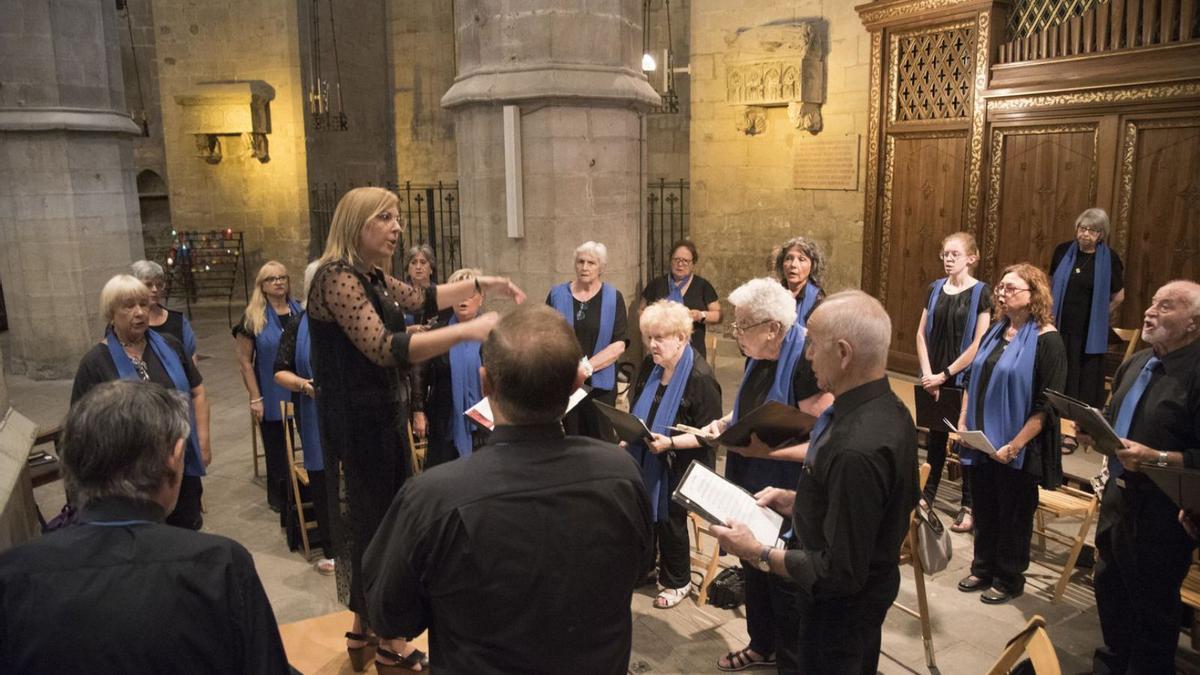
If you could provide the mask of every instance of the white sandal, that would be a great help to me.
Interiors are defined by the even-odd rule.
[[[675,607],[689,596],[692,586],[690,582],[683,587],[675,589],[665,589],[660,592],[655,599],[654,603],[654,607],[658,609],[669,609]]]
[[[329,576],[335,574],[336,566],[335,560],[326,558],[324,558],[317,561],[314,565],[314,567],[318,573],[325,576]]]

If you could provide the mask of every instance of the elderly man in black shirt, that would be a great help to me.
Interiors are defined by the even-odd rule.
[[[232,540],[163,524],[179,494],[189,422],[188,402],[181,395],[149,382],[117,381],[97,385],[72,407],[63,431],[61,455],[66,486],[81,508],[77,523],[0,555],[0,673],[286,673],[290,671],[272,610],[248,552]]]
[[[892,392],[885,373],[891,330],[890,320],[880,302],[860,291],[847,291],[830,296],[814,312],[808,321],[807,353],[821,389],[835,394],[834,404],[822,414],[812,432],[797,490],[767,488],[756,495],[760,504],[791,515],[795,533],[792,547],[787,551],[761,546],[742,523],[731,523],[731,528],[714,527],[723,548],[776,574],[788,576],[801,588],[800,673],[875,673],[880,651],[881,625],[899,587],[898,553],[918,496],[916,433],[909,411]]]
[[[639,469],[627,451],[586,437],[565,437],[561,423],[570,393],[583,382],[580,347],[567,323],[550,308],[523,306],[503,317],[482,347],[482,385],[497,422],[487,444],[468,457],[435,467],[406,483],[391,506],[364,558],[368,614],[372,627],[381,634],[414,636],[429,628],[432,671],[439,673],[626,673],[631,649],[631,595],[645,571],[653,566],[653,533],[649,504]]]
[[[1096,673],[1173,673],[1181,607],[1179,590],[1189,566],[1195,543],[1180,522],[1180,509],[1139,469],[1144,465],[1200,468],[1200,285],[1192,281],[1173,281],[1158,289],[1145,312],[1142,337],[1152,348],[1137,353],[1117,371],[1108,417],[1127,447],[1119,452],[1120,464],[1110,462],[1096,537],[1099,559],[1095,573],[1095,592],[1105,646],[1096,652],[1093,666]]]

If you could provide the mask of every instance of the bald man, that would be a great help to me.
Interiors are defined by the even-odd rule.
[[[1110,476],[1104,490],[1095,543],[1099,553],[1094,586],[1105,646],[1095,652],[1093,667],[1096,673],[1173,673],[1181,607],[1179,588],[1187,573],[1195,543],[1180,522],[1179,508],[1140,470],[1143,465],[1200,468],[1200,283],[1181,280],[1168,283],[1156,292],[1144,314],[1142,337],[1151,347],[1137,353],[1117,370],[1108,417],[1127,448],[1119,451],[1120,465],[1110,462]]]
[[[788,551],[759,545],[743,523],[731,523],[731,528],[713,527],[724,549],[746,560],[757,562],[763,570],[792,579],[800,588],[800,673],[876,673],[880,651],[881,625],[899,589],[898,552],[918,496],[916,431],[910,414],[890,388],[885,372],[892,322],[879,301],[860,291],[847,291],[827,297],[808,318],[806,352],[820,388],[836,396],[813,429],[796,491],[768,487],[756,495],[760,504],[791,515],[795,536]]]

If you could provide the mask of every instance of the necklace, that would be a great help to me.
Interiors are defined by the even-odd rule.
[[[133,343],[122,340],[118,336],[118,340],[137,372],[139,379],[146,381],[150,380],[146,362],[141,358],[144,354],[144,350],[146,343],[144,339],[139,343]],[[131,353],[131,350],[136,350],[137,353]]]

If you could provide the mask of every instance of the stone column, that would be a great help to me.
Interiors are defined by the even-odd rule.
[[[71,377],[83,352],[99,339],[103,322],[98,305],[98,293],[106,279],[143,255],[131,139],[140,129],[126,113],[114,3],[89,0],[29,0],[0,2],[0,266],[10,326],[13,371],[38,378]]]
[[[660,100],[641,72],[641,3],[636,0],[594,0],[584,3],[561,0],[535,0],[517,3],[505,0],[456,0],[454,16],[459,74],[441,104],[455,111],[464,263],[513,277],[530,295],[532,301],[541,301],[552,284],[574,278],[573,249],[587,239],[602,242],[610,249],[606,280],[616,285],[630,302],[638,280],[642,170],[642,138],[640,112]],[[503,105],[520,105],[523,173],[524,238],[507,236],[503,118]]]

